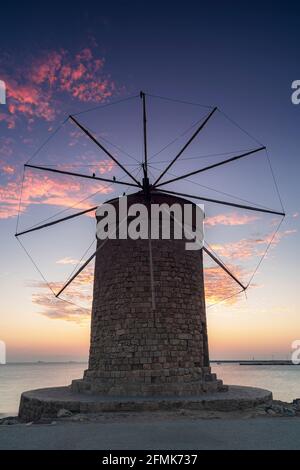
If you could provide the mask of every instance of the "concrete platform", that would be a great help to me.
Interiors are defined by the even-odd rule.
[[[270,391],[258,388],[238,386],[233,385],[228,387],[228,391],[203,394],[198,396],[176,397],[167,396],[163,397],[116,397],[75,393],[71,391],[70,387],[61,387],[40,389],[24,392],[21,397],[19,412],[19,417],[23,422],[32,421],[37,421],[42,418],[53,418],[57,416],[57,412],[61,409],[65,409],[75,413],[95,413],[129,411],[167,411],[179,409],[223,411],[228,411],[241,410],[254,407],[260,404],[266,403],[273,399]]]
[[[186,419],[171,420],[167,417],[163,420],[145,420],[138,422],[128,419],[117,422],[89,422],[85,423],[63,422],[57,421],[56,425],[39,424],[30,426],[24,425],[0,426],[0,450],[107,450],[107,456],[115,449],[132,450],[197,450],[300,450],[300,418],[279,418],[269,417],[254,419]],[[76,457],[76,453],[70,457],[71,465]]]

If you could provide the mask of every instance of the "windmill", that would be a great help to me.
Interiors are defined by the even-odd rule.
[[[198,252],[189,252],[183,249],[184,240],[152,240],[150,235],[147,240],[98,240],[96,249],[55,294],[58,299],[95,258],[95,265],[89,366],[82,379],[73,381],[72,387],[74,391],[115,395],[192,395],[212,390],[224,390],[223,383],[210,371],[207,334],[203,266],[203,256],[204,252],[244,293],[251,283],[245,284],[206,244]],[[171,186],[198,174],[203,174],[266,150],[264,144],[212,164],[183,173],[179,176],[172,176],[171,169],[219,112],[217,107],[213,106],[161,172],[155,178],[151,178],[148,156],[147,121],[146,94],[141,92],[143,124],[143,161],[141,165],[143,176],[141,180],[127,169],[105,144],[99,139],[73,114],[67,118],[125,174],[126,180],[76,172],[26,163],[26,168],[107,183],[114,186],[131,188],[135,191],[128,196],[128,206],[140,201],[149,206],[154,203],[183,204],[194,201],[208,202],[222,206],[237,208],[253,213],[262,213],[284,217],[284,212],[250,204],[233,202],[180,191]],[[44,223],[16,233],[17,238],[95,211],[97,205],[71,215]],[[118,198],[109,201],[117,207]],[[120,227],[120,219],[116,231]]]

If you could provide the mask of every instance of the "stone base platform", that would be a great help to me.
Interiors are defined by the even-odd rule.
[[[123,397],[125,396],[116,397],[76,393],[72,391],[70,387],[61,387],[40,389],[24,392],[21,397],[19,412],[19,417],[23,422],[36,421],[42,418],[56,418],[59,410],[64,409],[71,411],[73,413],[93,413],[135,411],[169,411],[179,409],[199,410],[228,411],[247,409],[252,408],[260,404],[266,403],[272,400],[272,393],[267,390],[257,388],[240,386],[229,386],[228,391],[209,393],[193,396],[169,397],[171,396],[159,397]]]
[[[150,381],[145,382],[145,371],[135,371],[139,374],[131,375],[130,379],[126,378],[108,379],[99,379],[96,377],[90,377],[87,370],[83,379],[79,379],[73,380],[70,387],[72,392],[77,393],[85,393],[95,395],[124,397],[138,396],[142,397],[177,396],[196,396],[209,393],[222,392],[227,391],[228,387],[224,385],[222,380],[218,379],[216,374],[210,372],[210,367],[202,368],[205,374],[202,380],[193,380],[183,381],[181,376],[178,374],[175,381],[162,382],[160,379],[157,383],[151,383],[151,374],[149,377]]]

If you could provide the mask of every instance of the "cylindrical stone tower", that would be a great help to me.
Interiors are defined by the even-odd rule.
[[[151,241],[152,245],[153,271],[156,309],[152,309],[151,294],[151,281],[149,257],[149,240],[115,239],[108,239],[96,255],[89,364],[83,378],[72,382],[72,391],[118,396],[166,396],[195,395],[209,391],[225,390],[222,381],[210,372],[209,361],[204,288],[202,250],[190,251],[185,249],[185,239],[179,240],[172,237],[168,240],[160,239]],[[189,201],[157,192],[151,195],[151,204],[193,204]],[[128,208],[132,204],[145,202],[143,193],[138,193],[127,197]],[[110,201],[118,209],[118,200]]]

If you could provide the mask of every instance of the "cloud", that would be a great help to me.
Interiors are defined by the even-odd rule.
[[[16,126],[16,117],[7,113],[2,112],[1,114],[0,112],[0,123],[2,122],[6,123],[8,129],[14,129]]]
[[[41,308],[40,313],[45,316],[51,319],[57,319],[75,322],[78,323],[83,323],[87,321],[90,317],[90,310],[79,307],[78,306],[56,298],[52,295],[46,293],[44,294],[34,294],[32,297],[33,303]]]
[[[91,205],[89,200],[78,202],[82,199],[87,196],[86,185],[80,179],[73,180],[68,177],[63,177],[58,180],[54,177],[35,172],[27,172],[23,185],[21,211],[24,212],[31,204],[38,205],[43,204],[66,208],[76,205],[76,209],[81,210],[88,209]],[[21,185],[20,177],[17,181],[10,181],[0,185],[0,199],[1,203],[0,210],[0,219],[4,219],[17,216],[19,205]],[[106,184],[98,183],[90,184],[88,194],[92,194],[97,191],[102,194],[109,194],[113,189]]]
[[[56,116],[56,110],[52,102],[52,95],[49,90],[45,91],[31,84],[20,85],[16,81],[12,80],[7,84],[8,109],[11,115],[20,115],[22,114],[28,118],[41,118],[50,121],[54,120]]]
[[[205,288],[205,292],[206,302],[208,305],[218,303],[222,301],[229,305],[233,305],[239,300],[237,294],[242,290],[230,277],[221,267],[217,266],[204,267]],[[231,272],[233,272],[238,279],[240,279],[242,275],[242,270],[235,266],[229,266],[227,265]]]
[[[205,226],[210,227],[216,226],[217,225],[236,226],[249,224],[258,220],[259,218],[258,216],[254,215],[239,214],[234,212],[233,213],[227,214],[219,214],[214,216],[208,217],[205,220]]]
[[[32,287],[36,290],[40,290],[40,292],[35,292],[32,296],[32,302],[40,308],[39,313],[49,318],[70,321],[78,323],[83,323],[89,320],[91,311],[93,283],[94,267],[91,262],[70,285],[61,296],[61,298],[56,298],[53,293],[49,293],[49,286],[42,281],[26,283],[28,287]],[[52,282],[50,286],[56,294],[64,284],[64,282]]]
[[[116,94],[120,92],[115,82],[105,70],[105,57],[99,57],[95,51],[90,48],[85,48],[74,54],[64,49],[45,52],[36,58],[27,58],[26,66],[13,64],[14,74],[5,76],[7,87],[7,112],[0,113],[0,121],[6,122],[8,128],[13,129],[16,125],[17,119],[23,116],[29,120],[30,124],[38,118],[49,122],[55,120],[59,114],[63,114],[65,109],[74,101],[89,103],[103,103]]]
[[[228,258],[234,260],[243,260],[251,258],[254,256],[263,255],[263,247],[261,247],[261,241],[254,239],[243,239],[236,242],[227,243],[221,244],[212,244],[211,246],[214,251],[218,253],[221,258]]]
[[[95,43],[92,48],[86,47],[72,53],[64,49],[48,51],[33,57],[24,57],[24,62],[16,64],[12,58],[1,64],[7,88],[7,106],[2,106],[0,112],[0,126],[6,126],[7,135],[2,135],[0,139],[0,219],[16,216],[19,206],[22,164],[26,161],[37,145],[37,138],[29,137],[29,132],[36,131],[32,136],[37,136],[46,126],[46,132],[52,132],[56,126],[55,121],[77,103],[103,103],[113,96],[122,92],[105,69],[105,58],[99,52]],[[22,202],[23,211],[31,204],[43,203],[68,208],[86,195],[86,184],[74,183],[69,179],[50,177],[38,173],[33,177],[26,172]],[[113,171],[114,163],[108,159],[100,161],[94,155],[78,150],[78,155],[73,157],[73,163],[90,163],[92,172],[101,175]],[[89,183],[91,193],[98,189],[105,194],[112,191],[105,185]],[[74,132],[73,140],[70,136],[70,145],[76,145],[79,138]],[[83,209],[89,207],[87,203],[77,206]]]
[[[285,236],[296,233],[295,229],[292,230],[287,230],[279,232],[273,238],[273,234],[266,235],[265,237],[259,238],[242,239],[236,242],[233,242],[221,244],[212,244],[211,248],[218,253],[219,256],[229,259],[234,260],[242,260],[249,259],[256,256],[262,256],[268,246],[271,242],[273,247],[277,245],[281,239]]]
[[[11,174],[11,170],[7,167],[10,167],[13,171],[14,173],[15,168],[13,168],[11,164],[11,160],[13,152],[13,140],[10,138],[2,136],[0,139],[0,170],[5,173],[7,174]]]
[[[15,173],[15,168],[13,168],[13,167],[9,165],[6,165],[2,167],[2,171],[5,173],[10,175]]]
[[[72,265],[74,266],[79,264],[79,260],[70,258],[71,257],[66,257],[56,261],[56,264],[67,265]]]

